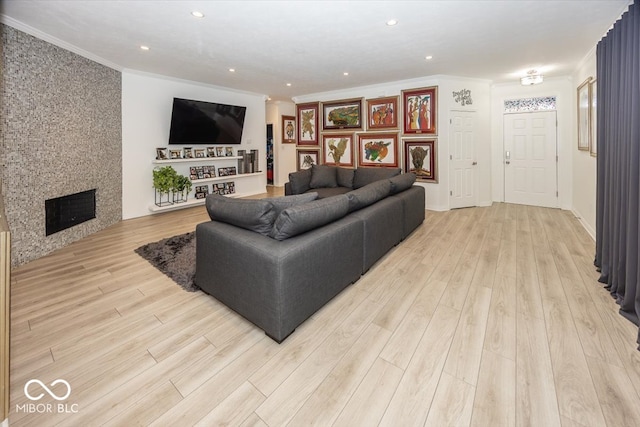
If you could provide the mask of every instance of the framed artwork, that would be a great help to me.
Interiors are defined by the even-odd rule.
[[[180,149],[171,149],[170,152],[170,158],[173,159],[179,159],[183,158],[182,155],[183,151]]]
[[[233,151],[233,147],[225,147],[225,156],[229,157],[233,157],[234,155]]]
[[[168,160],[168,151],[166,147],[158,147],[160,148],[156,148],[156,160]]]
[[[298,128],[298,145],[313,146],[317,146],[319,141],[318,136],[318,126],[319,120],[318,118],[319,106],[318,102],[314,103],[300,104],[296,105],[297,115],[296,113]]]
[[[216,157],[224,157],[225,155],[223,147],[215,147],[216,149]]]
[[[597,157],[597,80],[595,79],[590,82],[590,153],[592,157]]]
[[[329,165],[354,167],[354,133],[340,134],[322,134],[322,149],[324,154],[323,163]]]
[[[437,169],[437,139],[404,139],[404,173],[414,173],[419,180],[436,183],[438,182]]]
[[[207,152],[207,157],[216,157],[216,148],[214,147],[208,147],[206,148]]]
[[[402,91],[403,107],[403,134],[437,134],[437,86],[432,87],[422,88]]]
[[[320,149],[306,149],[300,150],[300,148],[297,152],[297,160],[296,162],[297,166],[297,170],[302,170],[311,168],[312,165],[319,165]]]
[[[192,147],[185,147],[184,149],[184,153],[183,158],[188,159],[193,158],[193,152]]]
[[[589,97],[590,88],[589,84],[592,78],[588,77],[577,89],[577,109],[578,131],[578,150],[588,151],[590,146],[590,116],[589,118],[590,110],[590,95]]]
[[[336,101],[332,102],[326,102],[322,104],[323,110],[323,130],[359,129],[362,129],[362,98],[357,99]]]
[[[295,144],[296,140],[295,139],[296,131],[295,127],[296,123],[294,116],[286,116],[282,115],[282,143],[290,143]]]
[[[223,177],[221,176],[225,176],[236,175],[237,174],[235,165],[234,167],[219,167],[218,170],[218,176]]]
[[[195,149],[194,150],[195,158],[202,158],[206,157],[206,153],[204,148],[197,148]]]
[[[358,147],[358,166],[398,167],[398,137],[397,133],[381,133],[377,134],[369,133],[364,133],[359,135]]]
[[[367,99],[367,129],[371,130],[382,129],[396,129],[398,126],[398,96],[391,97],[388,97],[372,99]]]

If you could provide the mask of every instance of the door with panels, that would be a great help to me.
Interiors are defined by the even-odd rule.
[[[450,130],[451,140],[449,158],[450,156],[450,202],[449,204],[451,209],[476,206],[476,169],[477,165],[475,149],[475,112],[465,111],[451,111]]]

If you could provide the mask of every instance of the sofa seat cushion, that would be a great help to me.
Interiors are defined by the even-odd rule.
[[[271,202],[263,200],[249,200],[235,199],[215,194],[208,195],[205,202],[207,211],[211,219],[233,225],[262,234],[266,236],[270,233],[276,217],[276,213]]]
[[[406,174],[401,174],[393,177],[389,179],[391,186],[391,194],[396,194],[406,190],[414,184],[416,180],[416,175],[413,173],[404,173]]]
[[[317,200],[311,202],[289,208],[283,210],[275,221],[269,236],[277,240],[283,240],[317,228],[337,220],[345,216],[348,211],[349,202],[345,194]]]
[[[318,194],[317,199],[321,199],[344,194],[348,193],[352,189],[344,187],[335,187],[331,188],[321,188],[311,189],[306,193],[314,192]]]
[[[380,200],[385,198],[390,194],[391,188],[391,182],[388,180],[379,180],[355,190],[350,191],[346,194],[349,201],[349,212],[353,212],[373,204]]]
[[[321,165],[317,165],[313,164],[311,168],[311,173],[310,188],[332,188],[338,186],[337,181],[337,168],[333,166]]]
[[[356,169],[354,173],[353,186],[354,189],[357,189],[374,182],[379,180],[388,179],[400,174],[401,171],[400,168],[371,167],[367,168],[360,168]]]

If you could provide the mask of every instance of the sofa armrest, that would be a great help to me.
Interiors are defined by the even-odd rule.
[[[284,186],[284,196],[293,195],[291,185],[289,182],[286,182]]]

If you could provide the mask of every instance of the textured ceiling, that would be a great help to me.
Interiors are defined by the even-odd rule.
[[[219,1],[55,1],[4,0],[0,5],[3,22],[39,36],[45,34],[86,53],[93,59],[120,69],[131,69],[268,95],[275,99],[290,99],[294,96],[441,74],[486,79],[497,83],[515,80],[534,67],[549,76],[570,75],[628,5],[629,0],[511,1]],[[191,15],[192,10],[202,11],[206,16],[200,20]],[[384,23],[391,18],[400,21],[395,27]],[[141,51],[140,45],[150,46],[150,51]]]

